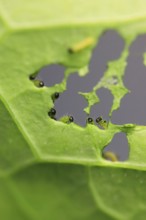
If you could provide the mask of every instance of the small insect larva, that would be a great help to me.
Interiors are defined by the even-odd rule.
[[[94,124],[94,122],[92,118],[90,117],[88,118],[87,118],[86,122],[89,124]]]
[[[56,91],[54,95],[55,99],[58,99],[59,97],[59,93],[57,92]]]
[[[105,130],[106,129],[108,128],[108,124],[106,120],[103,120],[103,122],[101,122],[100,126],[101,124],[101,128],[102,126]]]
[[[38,87],[43,87],[44,86],[44,82],[39,80],[34,80],[34,84]]]
[[[101,116],[97,118],[96,121],[98,124],[101,120],[102,122],[102,117]]]
[[[71,122],[75,121],[74,120],[73,116],[69,116],[69,121]]]
[[[58,120],[64,123],[69,124],[73,122],[74,120],[73,116],[64,116],[62,117]]]
[[[54,116],[56,115],[56,110],[53,108],[51,108],[49,112],[48,113],[48,114],[51,118],[56,119]]]
[[[39,87],[43,87],[44,86],[44,82],[42,81],[39,82]]]
[[[106,151],[105,153],[104,151],[102,155],[104,159],[109,160],[113,162],[119,161],[118,158],[118,157],[115,153],[110,151]]]
[[[35,80],[36,77],[38,73],[38,71],[35,72],[29,76],[30,81],[31,80]]]
[[[108,124],[106,120],[103,120],[101,116],[97,118],[96,121],[102,128],[107,129],[108,128]]]
[[[35,80],[35,75],[33,74],[29,76],[30,81],[31,80]]]
[[[57,92],[55,92],[52,96],[53,103],[56,99],[58,99],[60,94]]]
[[[95,43],[95,39],[93,37],[89,37],[87,38],[86,38],[78,43],[72,46],[68,49],[69,53],[75,53],[80,51],[88,47],[93,45]]]

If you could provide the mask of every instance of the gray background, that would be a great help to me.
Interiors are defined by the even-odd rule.
[[[94,49],[91,61],[90,62],[90,73],[81,79],[76,73],[71,75],[68,80],[67,85],[67,90],[61,94],[59,99],[55,103],[55,108],[57,111],[57,118],[67,114],[73,115],[76,123],[84,127],[86,123],[86,114],[82,111],[87,105],[86,100],[80,95],[78,95],[78,91],[87,92],[91,91],[96,82],[102,77],[105,70],[107,62],[119,58],[122,51],[124,47],[124,42],[122,38],[114,31],[107,31],[101,38],[96,48]],[[130,55],[128,59],[128,63],[125,74],[124,79],[124,84],[131,92],[124,97],[121,103],[120,109],[114,112],[112,116],[112,122],[117,124],[134,123],[142,125],[146,125],[146,68],[143,64],[143,53],[146,52],[146,35],[141,35],[133,43],[130,48]],[[92,107],[90,116],[96,119],[97,117],[102,115],[104,119],[108,120],[108,116],[112,103],[113,98],[111,94],[108,90],[104,89],[100,89],[97,93],[101,101],[99,104],[97,104]],[[52,65],[42,69],[39,74],[37,78],[43,81],[46,86],[52,86],[57,83],[60,83],[64,77],[64,67],[57,65]],[[125,133],[119,133],[121,134],[116,134],[109,146],[106,147],[105,150],[110,150],[114,152],[119,156],[120,160],[126,160],[128,157],[129,149]]]

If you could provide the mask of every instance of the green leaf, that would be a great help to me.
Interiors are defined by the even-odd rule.
[[[110,90],[114,98],[110,114],[119,108],[121,100],[130,91],[124,86],[123,79],[129,53],[129,47],[138,35],[146,32],[146,12],[144,0],[124,0],[120,2],[115,0],[104,1],[86,0],[47,0],[43,1],[37,0],[0,0],[0,77],[0,211],[2,220],[18,219],[25,220],[66,220],[115,219],[140,220],[145,219],[146,215],[145,173],[146,169],[146,126],[130,124],[122,125],[116,125],[109,122],[108,129],[103,130],[89,123],[84,129],[74,123],[66,124],[60,121],[55,121],[48,117],[48,112],[54,105],[51,97],[54,92],[64,92],[69,75],[77,71],[82,78],[87,72],[92,51],[103,32],[109,29],[115,29],[125,41],[125,46],[119,59],[108,63],[108,67],[102,78],[96,85],[90,93],[79,92],[88,101],[88,105],[85,109],[86,113],[90,113],[91,106],[100,101],[95,92],[102,87]],[[29,78],[30,74],[38,72],[43,66],[58,63],[66,67],[64,80],[53,87],[37,87]],[[127,137],[130,149],[129,158],[126,162],[116,162],[106,161],[102,156],[102,149],[111,142],[115,134],[123,131]],[[146,59],[144,53],[144,64]]]

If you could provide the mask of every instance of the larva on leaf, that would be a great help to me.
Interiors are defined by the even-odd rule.
[[[62,117],[58,120],[64,123],[69,124],[73,122],[74,120],[73,116],[69,116],[67,115]]]
[[[95,39],[92,37],[88,37],[78,43],[72,46],[68,49],[69,53],[76,53],[90,46],[91,46],[95,43]]]

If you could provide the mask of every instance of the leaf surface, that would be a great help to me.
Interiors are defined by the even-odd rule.
[[[125,45],[120,58],[109,63],[106,72],[90,93],[81,93],[89,102],[85,110],[88,114],[92,105],[100,101],[96,94],[97,89],[106,88],[110,90],[114,98],[110,114],[119,108],[121,100],[129,92],[123,83],[123,78],[129,53],[129,47],[138,35],[146,32],[146,12],[144,0],[133,0],[118,2],[114,0],[106,1],[106,6],[103,1],[85,0],[65,0],[57,1],[23,0],[17,1],[0,0],[0,76],[0,211],[3,220],[15,219],[36,219],[50,220],[81,219],[87,220],[94,219],[128,219],[146,219],[145,196],[146,145],[146,126],[130,124],[122,125],[116,125],[109,122],[108,129],[103,130],[93,125],[88,125],[84,128],[73,123],[69,125],[52,119],[48,117],[48,111],[54,105],[51,97],[54,92],[65,92],[68,76],[77,70],[82,77],[86,74],[85,70],[89,63],[93,49],[104,31],[108,29],[114,29],[124,38]],[[29,76],[49,64],[58,63],[66,67],[64,80],[53,87],[38,88],[29,80]],[[127,137],[130,149],[129,158],[126,162],[112,162],[102,159],[102,149],[111,142],[115,134],[123,131]],[[72,54],[68,52],[71,47],[90,37],[94,39],[95,43],[80,51]],[[118,77],[116,86],[113,81],[114,76]]]

